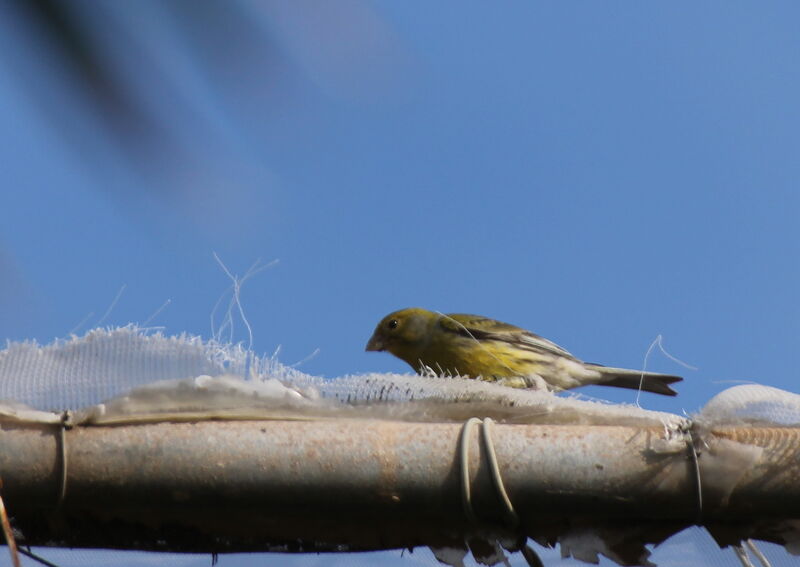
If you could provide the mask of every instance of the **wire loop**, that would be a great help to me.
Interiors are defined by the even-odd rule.
[[[60,478],[56,508],[57,511],[63,504],[65,500],[67,491],[67,479],[68,461],[67,454],[66,431],[72,428],[73,424],[72,422],[73,416],[71,410],[67,410],[62,413],[58,437],[58,445],[57,450],[59,454]]]
[[[478,524],[477,517],[474,512],[471,499],[471,489],[469,473],[469,443],[471,428],[477,423],[481,423],[481,419],[473,417],[467,420],[464,424],[461,431],[459,444],[459,448],[462,497],[462,507],[465,515],[471,524]]]
[[[477,525],[479,521],[474,511],[471,495],[471,488],[469,470],[469,442],[472,429],[478,423],[481,427],[481,437],[483,449],[485,453],[493,486],[497,496],[503,507],[503,513],[507,526],[513,529],[519,526],[519,518],[511,502],[503,482],[491,434],[493,420],[487,417],[483,420],[473,417],[466,421],[461,430],[459,446],[459,457],[462,494],[462,505],[465,515],[470,522]]]
[[[693,431],[689,431],[687,435],[687,444],[692,462],[694,471],[697,508],[696,517],[696,523],[701,526],[703,517],[703,497],[702,482],[699,463],[699,455],[695,445]]]

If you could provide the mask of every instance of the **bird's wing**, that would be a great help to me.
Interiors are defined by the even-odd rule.
[[[515,346],[538,353],[546,353],[578,361],[571,353],[549,340],[519,327],[492,319],[476,315],[462,314],[448,314],[442,316],[440,323],[445,330],[466,336],[470,336],[478,340],[493,340],[506,342]]]

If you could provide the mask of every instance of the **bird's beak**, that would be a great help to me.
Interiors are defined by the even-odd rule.
[[[365,349],[367,351],[381,351],[385,350],[385,345],[382,340],[375,335],[373,335],[368,342]]]

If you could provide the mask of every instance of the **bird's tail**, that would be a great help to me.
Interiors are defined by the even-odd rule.
[[[645,391],[670,396],[676,396],[677,392],[668,385],[684,380],[678,376],[655,373],[628,369],[614,368],[587,364],[587,366],[600,372],[602,376],[598,383],[600,385],[604,385]]]

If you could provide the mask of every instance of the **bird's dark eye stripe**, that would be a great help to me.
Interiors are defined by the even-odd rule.
[[[393,319],[389,321],[388,326],[391,329],[395,329],[398,325],[398,321],[399,320]]]

